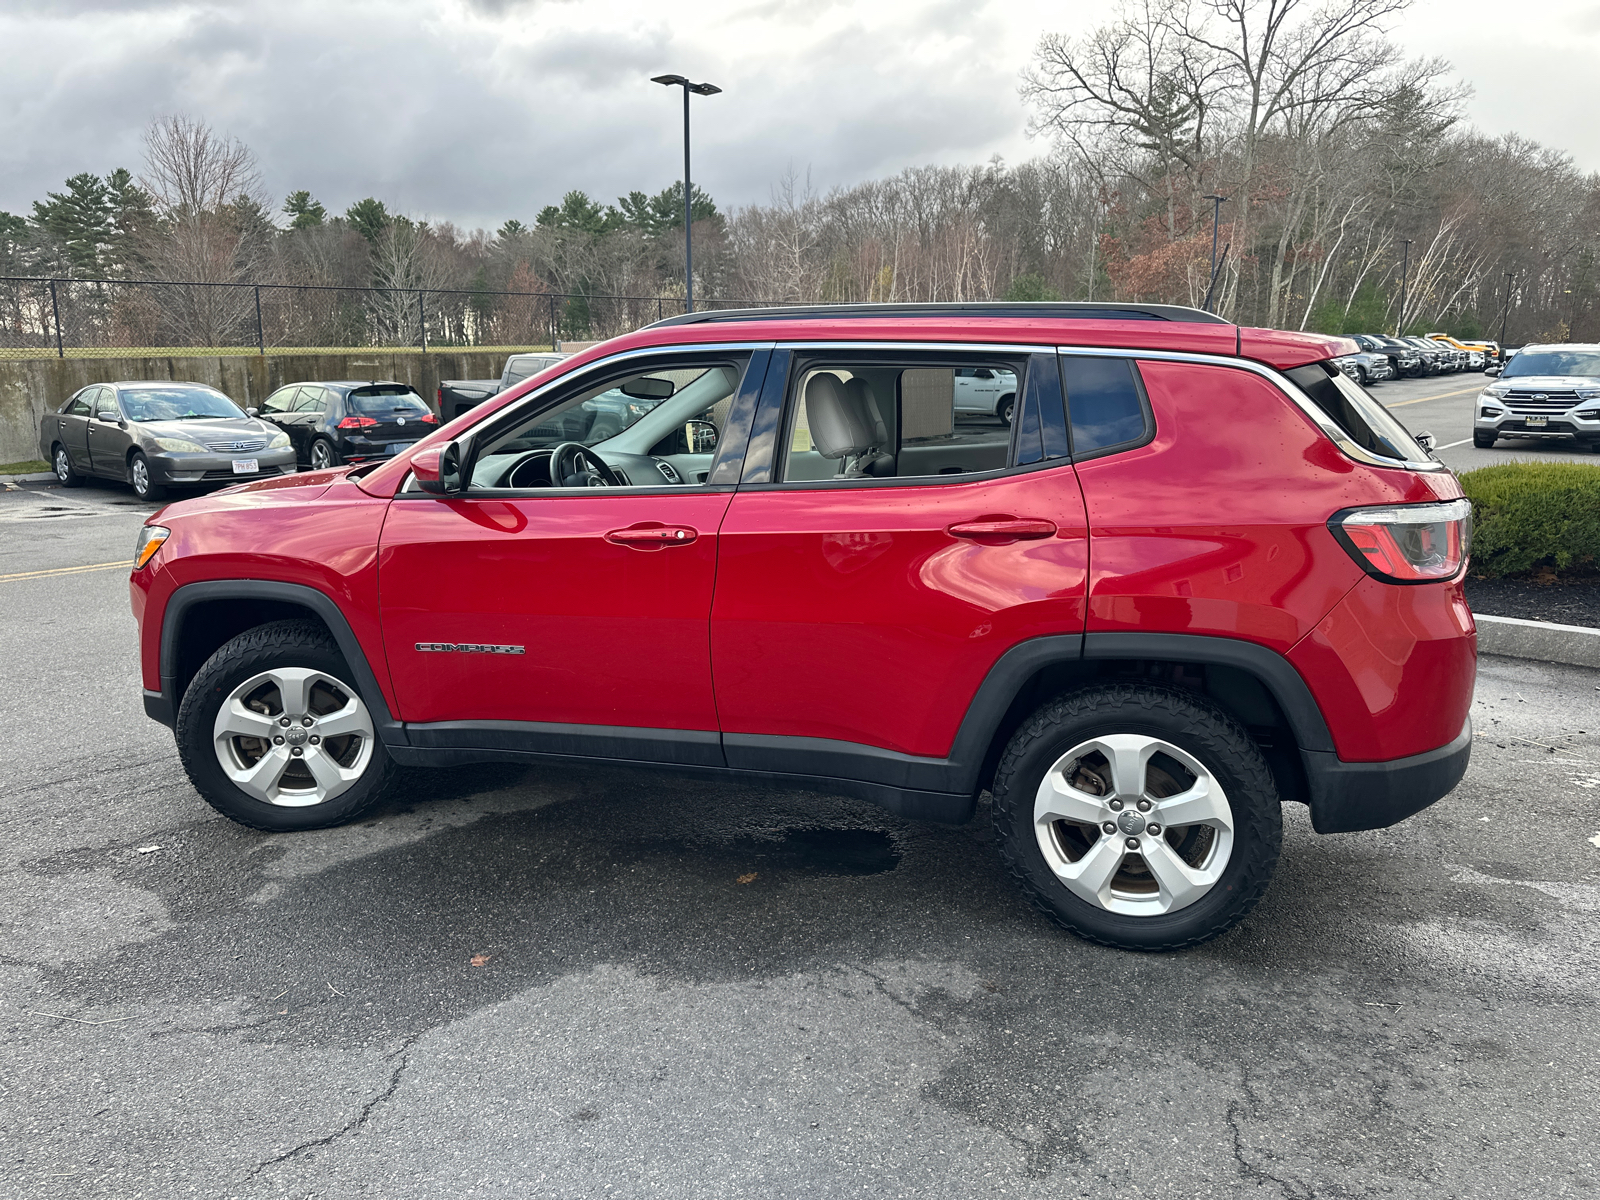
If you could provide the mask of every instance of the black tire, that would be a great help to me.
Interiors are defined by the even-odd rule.
[[[279,806],[249,795],[225,773],[212,738],[219,710],[234,690],[256,675],[274,668],[305,668],[330,676],[365,705],[368,701],[350,681],[353,675],[334,641],[320,624],[303,620],[283,620],[252,628],[224,645],[200,668],[184,695],[178,713],[176,736],[180,759],[194,787],[216,811],[243,825],[275,833],[325,828],[353,821],[380,798],[396,770],[379,737],[373,736],[364,771],[348,789],[324,802],[296,807]]]
[[[1357,364],[1357,382],[1364,387],[1368,386],[1370,379],[1370,375],[1368,371],[1364,366]]]
[[[340,465],[340,456],[332,444],[327,439],[319,437],[313,440],[308,452],[308,461],[312,470],[318,470],[329,469]]]
[[[85,480],[72,465],[70,456],[65,447],[58,443],[52,447],[52,470],[61,486],[70,488],[83,486]]]
[[[1009,870],[1035,906],[1063,928],[1093,943],[1132,950],[1164,952],[1197,945],[1223,934],[1250,912],[1269,886],[1281,848],[1283,815],[1273,777],[1258,747],[1236,721],[1197,693],[1163,686],[1117,684],[1067,694],[1039,708],[1013,736],[1000,761],[993,789],[992,821],[1000,853]],[[1069,891],[1047,862],[1033,824],[1035,798],[1047,772],[1061,756],[1087,740],[1118,734],[1144,734],[1178,748],[1208,770],[1226,793],[1234,827],[1231,854],[1216,881],[1188,906],[1152,916],[1115,913]]]
[[[1475,431],[1473,435],[1473,443],[1476,448],[1483,449],[1488,449],[1494,447],[1498,438],[1493,432],[1479,432]]]
[[[1011,425],[1013,419],[1015,402],[1014,394],[1009,394],[1001,397],[996,408],[996,415],[1007,426]]]
[[[129,481],[136,495],[143,500],[157,501],[165,498],[167,491],[166,486],[153,482],[148,461],[143,453],[136,451],[129,460]]]

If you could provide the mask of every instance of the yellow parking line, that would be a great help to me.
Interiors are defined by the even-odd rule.
[[[131,568],[128,560],[123,559],[115,562],[49,569],[0,575],[0,582],[84,573],[119,568],[127,570]]]
[[[1401,402],[1384,406],[1390,409],[1445,398],[1483,391],[1484,384],[1479,386]]]

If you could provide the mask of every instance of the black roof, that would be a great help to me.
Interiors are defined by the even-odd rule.
[[[917,303],[868,303],[825,305],[802,305],[706,310],[674,316],[652,323],[648,328],[708,322],[812,319],[947,318],[1145,320],[1224,324],[1232,323],[1205,310],[1175,305],[1102,302],[1054,302],[977,301],[973,302]]]

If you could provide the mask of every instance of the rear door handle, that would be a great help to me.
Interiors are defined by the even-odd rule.
[[[1029,518],[992,517],[950,525],[946,531],[952,536],[994,542],[1048,538],[1057,534],[1057,526],[1049,520]]]
[[[671,546],[689,545],[697,539],[699,533],[692,527],[655,525],[614,530],[604,535],[608,542],[641,550],[656,550]]]

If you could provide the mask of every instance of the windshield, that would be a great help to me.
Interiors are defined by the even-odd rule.
[[[431,411],[418,394],[408,388],[370,388],[352,392],[349,397],[350,408],[358,414],[377,417],[422,415]]]
[[[1577,376],[1600,377],[1600,350],[1541,350],[1523,350],[1510,359],[1503,373],[1503,378],[1534,376]]]
[[[244,418],[246,414],[228,397],[212,389],[192,386],[170,387],[142,387],[122,389],[120,395],[124,414],[130,421],[143,422],[174,420],[220,419]]]

